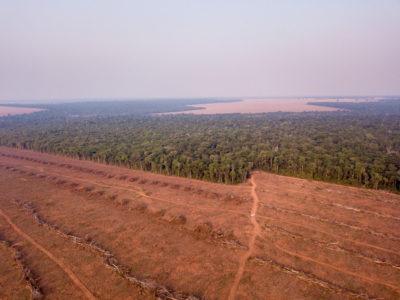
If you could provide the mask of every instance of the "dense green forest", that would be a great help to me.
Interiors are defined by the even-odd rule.
[[[398,99],[386,99],[381,101],[369,102],[310,102],[307,104],[313,105],[330,107],[342,109],[349,111],[351,111],[356,114],[383,114],[387,113],[394,114],[400,114],[400,105]]]
[[[355,107],[352,111],[321,113],[287,113],[211,115],[174,115],[154,116],[149,114],[83,117],[47,113],[38,113],[30,115],[0,118],[0,144],[20,148],[60,154],[79,159],[87,159],[105,163],[170,175],[175,175],[231,184],[243,182],[249,175],[250,170],[259,169],[274,173],[339,183],[400,191],[400,115],[396,111],[400,104],[399,100],[383,111],[371,109],[365,113],[364,104],[359,112]]]

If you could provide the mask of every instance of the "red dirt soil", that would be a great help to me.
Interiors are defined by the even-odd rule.
[[[30,291],[28,287],[24,283],[22,270],[18,264],[15,260],[15,254],[13,249],[2,240],[0,246],[0,299],[30,299]]]
[[[24,261],[38,278],[45,299],[155,299],[273,299],[362,299],[375,298],[396,299],[400,298],[400,196],[386,192],[354,188],[256,172],[246,184],[231,186],[119,168],[46,154],[0,147],[0,238],[18,246],[24,254]],[[11,266],[1,264],[0,269],[0,293],[6,299],[13,299],[18,271],[8,272]]]

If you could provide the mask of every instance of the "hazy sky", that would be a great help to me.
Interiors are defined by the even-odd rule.
[[[78,0],[36,1],[0,0],[0,100],[27,99],[114,97],[177,97],[331,95],[387,95],[400,94],[400,0],[295,0],[291,1],[225,0],[145,0],[138,1]]]

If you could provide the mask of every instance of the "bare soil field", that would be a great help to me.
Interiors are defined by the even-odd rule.
[[[4,106],[0,106],[0,117],[9,115],[13,115],[28,114],[36,112],[43,111],[43,109],[34,108],[24,107],[14,107]]]
[[[144,172],[70,159],[52,155],[0,147],[0,299],[101,299],[381,299],[400,299],[400,196],[382,191],[374,191],[255,172],[245,184],[230,186]]]
[[[267,98],[265,99],[243,99],[242,101],[234,102],[216,103],[193,105],[193,107],[204,108],[200,110],[194,110],[170,113],[162,113],[165,114],[178,114],[182,113],[187,114],[219,114],[242,113],[259,113],[276,112],[280,111],[285,112],[294,112],[317,111],[335,111],[339,109],[334,108],[312,105],[307,105],[308,102],[349,102],[372,101],[377,101],[377,98],[370,98],[362,99],[348,98],[344,99],[328,98],[320,99],[322,98]]]

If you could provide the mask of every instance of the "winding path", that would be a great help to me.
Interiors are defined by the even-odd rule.
[[[19,228],[16,224],[12,222],[10,218],[0,209],[0,214],[7,222],[17,233],[28,241],[46,255],[64,271],[76,286],[80,289],[87,299],[93,300],[97,299],[86,287],[72,271],[60,260],[42,246],[39,244],[28,235]]]
[[[259,203],[259,199],[256,193],[256,184],[253,177],[251,177],[250,182],[252,185],[251,193],[253,200],[252,208],[250,215],[250,220],[253,225],[253,230],[249,240],[248,249],[244,255],[240,259],[239,264],[239,268],[236,274],[233,285],[232,285],[229,296],[228,300],[234,300],[236,295],[237,290],[244,271],[247,260],[248,260],[253,252],[255,244],[256,237],[261,234],[261,229],[256,219],[256,215]]]

